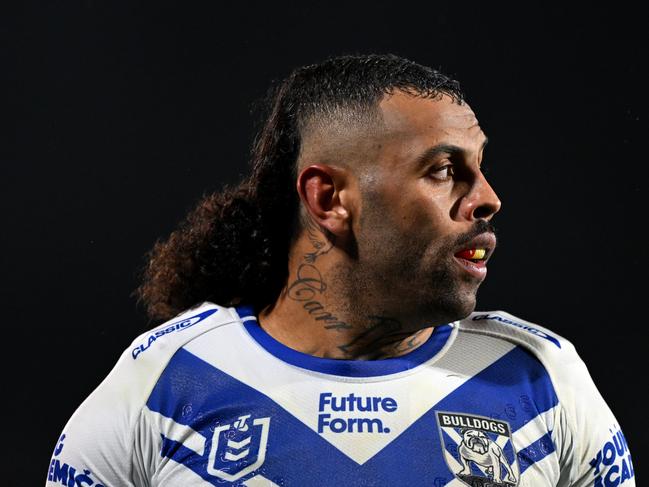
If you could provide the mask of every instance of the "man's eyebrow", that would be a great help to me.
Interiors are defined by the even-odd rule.
[[[435,157],[441,154],[447,154],[451,155],[456,154],[461,154],[466,152],[466,149],[453,144],[439,144],[429,148],[420,155],[417,159],[418,166],[424,164]],[[480,150],[483,151],[489,140],[486,136],[485,139],[481,146]]]

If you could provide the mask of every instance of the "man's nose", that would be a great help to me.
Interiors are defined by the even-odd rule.
[[[462,199],[460,203],[460,213],[462,217],[468,220],[484,219],[489,220],[501,209],[501,202],[497,195],[482,173],[478,173],[469,189],[467,193]]]

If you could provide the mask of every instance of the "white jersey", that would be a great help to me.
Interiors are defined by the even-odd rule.
[[[137,486],[425,486],[635,486],[634,472],[629,450],[622,431],[570,342],[546,329],[502,312],[476,312],[463,320],[435,328],[429,340],[405,356],[375,361],[336,360],[319,358],[297,352],[276,341],[259,326],[250,308],[225,308],[205,302],[136,339],[119,360],[114,369],[73,415],[56,444],[47,477],[47,486]]]

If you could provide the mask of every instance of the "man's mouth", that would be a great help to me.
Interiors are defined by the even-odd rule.
[[[486,260],[487,254],[487,249],[483,248],[478,248],[474,249],[466,249],[456,253],[455,257],[463,259],[476,263]]]
[[[491,233],[485,233],[476,237],[471,241],[465,244],[466,246],[454,254],[457,261],[468,273],[482,280],[486,275],[486,263],[490,257],[496,245],[496,241],[495,236]]]

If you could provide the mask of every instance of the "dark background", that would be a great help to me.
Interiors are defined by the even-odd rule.
[[[225,5],[184,2],[166,5],[92,1],[21,4],[12,14],[2,77],[9,82],[7,120],[2,143],[3,248],[2,253],[5,354],[14,354],[5,372],[9,456],[2,485],[42,485],[57,436],[72,412],[108,372],[130,340],[151,326],[131,296],[144,255],[157,238],[166,236],[203,193],[218,190],[245,174],[254,118],[250,110],[272,80],[286,76],[291,68],[342,53],[393,52],[458,77],[490,140],[485,159],[491,181],[505,205],[495,220],[501,242],[479,296],[479,310],[502,309],[550,328],[574,342],[598,386],[624,428],[639,473],[647,456],[646,402],[647,342],[643,337],[647,250],[642,235],[647,217],[645,186],[647,115],[646,10],[630,3],[575,7],[519,2],[507,8],[489,4],[380,2],[310,5],[300,2]]]

